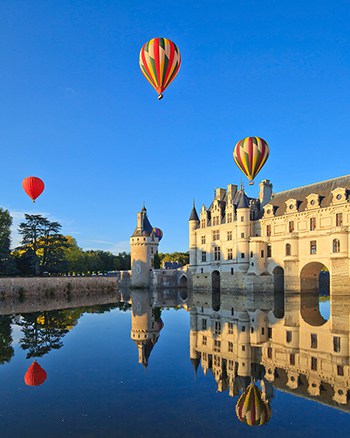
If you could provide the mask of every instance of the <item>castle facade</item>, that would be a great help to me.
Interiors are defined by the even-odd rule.
[[[329,272],[331,290],[335,293],[346,293],[350,288],[349,226],[350,222],[350,175],[341,177],[273,194],[271,181],[267,180],[261,181],[259,196],[255,198],[249,198],[242,187],[230,184],[226,189],[220,188],[216,189],[214,198],[208,209],[203,205],[198,214],[194,205],[189,220],[189,241],[190,263],[189,270],[191,274],[193,288],[245,291],[270,291],[278,289],[292,291],[306,290],[311,291],[318,289],[320,272]]]

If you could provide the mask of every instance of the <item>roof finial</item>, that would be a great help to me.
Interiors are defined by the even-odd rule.
[[[195,209],[195,198],[193,198],[193,206]]]
[[[243,181],[241,178],[240,189],[240,190],[244,191],[244,186]]]

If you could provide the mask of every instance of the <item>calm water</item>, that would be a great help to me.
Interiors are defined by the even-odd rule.
[[[242,335],[239,321],[244,321],[244,313],[238,302],[224,302],[219,312],[213,312],[209,304],[210,296],[193,296],[192,311],[174,292],[159,296],[144,291],[123,297],[123,304],[112,303],[107,305],[28,313],[24,312],[1,316],[0,399],[0,430],[3,437],[32,437],[36,436],[59,437],[172,437],[181,436],[198,437],[267,436],[302,437],[334,436],[334,431],[346,433],[350,424],[349,405],[332,402],[332,396],[321,396],[330,389],[321,383],[320,397],[308,394],[304,377],[300,376],[299,393],[287,387],[280,370],[275,370],[274,382],[268,382],[265,375],[267,364],[264,358],[266,342],[251,337],[249,376],[240,376],[239,353],[224,352],[226,321],[232,321],[237,342]],[[272,411],[269,421],[261,427],[251,427],[238,421],[235,410],[238,397],[251,381],[252,376],[257,386],[267,385],[268,401]],[[35,358],[48,375],[46,381],[38,386],[26,386],[23,377]],[[235,383],[230,382],[235,395],[229,396],[229,389],[220,391],[218,381],[230,381],[224,371],[223,375],[215,375],[215,360],[221,360],[219,368],[228,367],[230,356],[235,363]],[[199,355],[205,330],[213,330],[213,337],[221,342],[220,351],[215,353],[209,345],[202,347],[207,350],[195,373],[193,355]],[[348,357],[343,362],[345,376],[336,378],[346,386],[348,381]],[[323,327],[313,329],[321,341]],[[327,315],[327,302],[322,302],[322,316]],[[205,375],[205,354],[211,365]],[[274,323],[273,330],[282,329],[283,324]],[[250,313],[258,315],[255,309],[250,302]],[[203,319],[207,319],[206,327],[200,327]]]

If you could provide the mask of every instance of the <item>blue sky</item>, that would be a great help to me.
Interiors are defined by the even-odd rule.
[[[72,235],[84,249],[129,250],[128,240],[136,224],[136,214],[145,202],[152,225],[161,228],[165,232],[159,251],[186,251],[188,247],[188,219],[194,197],[198,206],[211,204],[214,187],[225,187],[230,183],[239,184],[242,176],[231,158],[235,142],[248,135],[262,136],[270,145],[271,155],[253,187],[246,186],[249,196],[257,196],[260,179],[268,178],[273,182],[275,192],[349,173],[350,91],[350,5],[348,1],[262,1],[244,0],[190,1],[36,0],[3,0],[0,4],[0,139],[2,182],[0,192],[0,206],[11,211],[16,225],[26,213],[41,213],[62,223],[64,234]],[[139,50],[145,42],[156,36],[168,37],[179,46],[182,56],[182,65],[178,76],[165,92],[162,102],[140,72],[138,61]],[[34,206],[21,188],[21,180],[31,174],[45,180],[45,191]]]

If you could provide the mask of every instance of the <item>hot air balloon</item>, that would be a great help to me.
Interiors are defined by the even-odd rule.
[[[155,237],[156,237],[160,240],[159,241],[162,239],[163,235],[163,233],[161,229],[157,228],[153,228],[152,231]]]
[[[43,191],[45,186],[44,187],[44,183],[40,178],[32,176],[31,176],[26,178],[22,181],[22,186],[24,190],[31,199],[32,199],[34,203],[35,201],[40,195]]]
[[[250,185],[254,184],[253,180],[259,172],[265,163],[269,155],[269,149],[268,145],[266,141],[259,137],[248,137],[237,142],[234,148],[233,153],[233,157],[235,162],[241,171],[246,175],[250,182],[249,183]]]
[[[28,369],[24,377],[24,380],[27,386],[38,386],[44,383],[47,377],[47,374],[45,370],[35,361],[33,363]]]
[[[246,424],[250,426],[261,426],[265,424],[270,420],[272,412],[268,402],[264,402],[262,399],[262,395],[260,389],[252,382],[241,395],[238,399],[235,408],[237,417],[241,422]]]
[[[154,38],[144,44],[140,51],[139,60],[139,64],[142,72],[146,78],[157,92],[159,101],[163,97],[162,93],[175,78],[180,68],[181,62],[181,57],[179,49],[173,42],[166,38]]]

